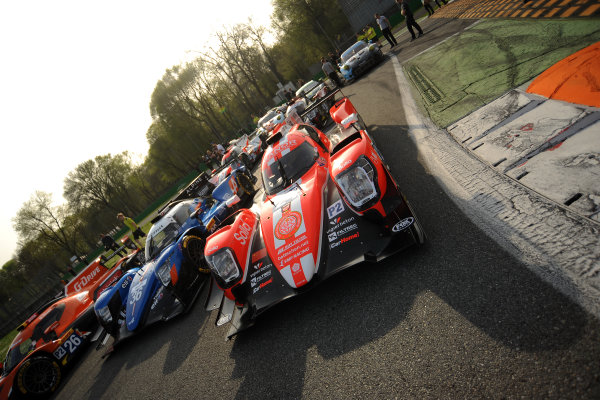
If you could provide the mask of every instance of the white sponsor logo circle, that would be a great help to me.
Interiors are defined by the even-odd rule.
[[[414,221],[414,217],[408,217],[396,223],[392,229],[393,232],[399,232],[407,228],[411,225],[412,225]]]

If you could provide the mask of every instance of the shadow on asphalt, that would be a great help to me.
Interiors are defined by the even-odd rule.
[[[378,264],[362,264],[340,273],[313,290],[278,306],[258,318],[257,325],[237,336],[231,354],[236,364],[231,378],[243,380],[235,398],[251,398],[261,393],[273,398],[300,398],[303,394],[307,362],[307,353],[313,346],[324,359],[333,359],[380,339],[406,320],[414,305],[416,297],[425,292],[431,292],[492,339],[515,351],[534,352],[569,348],[581,335],[588,318],[583,310],[512,257],[469,220],[454,204],[419,162],[417,152],[405,126],[371,126],[370,130],[383,153],[402,189],[413,206],[427,233],[429,242],[424,246],[399,253]],[[402,149],[402,154],[391,154],[389,149]]]
[[[123,369],[127,370],[132,369],[146,361],[165,346],[165,337],[170,339],[166,342],[169,346],[163,366],[163,375],[166,376],[177,370],[190,355],[197,344],[208,322],[210,314],[203,309],[208,293],[206,284],[196,302],[187,313],[176,317],[170,321],[149,326],[138,334],[129,338],[121,343],[112,354],[103,360],[102,366],[88,394],[88,399],[98,399],[102,397]],[[102,352],[105,348],[98,350]]]

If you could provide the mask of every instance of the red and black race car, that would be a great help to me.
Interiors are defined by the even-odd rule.
[[[360,124],[358,114],[348,99],[344,98],[333,105],[330,114],[339,127],[340,141],[334,146],[327,136],[313,126],[301,124],[295,126],[284,135],[280,131],[269,138],[270,145],[265,151],[262,161],[262,179],[265,195],[262,204],[255,208],[242,210],[208,238],[205,247],[205,256],[212,271],[213,285],[207,306],[209,310],[219,308],[218,326],[231,321],[230,337],[253,324],[257,316],[275,304],[302,292],[341,270],[364,261],[378,261],[410,245],[424,243],[425,235],[416,217],[384,162],[372,139]]]
[[[66,285],[63,293],[43,306],[17,328],[18,333],[11,344],[5,359],[0,365],[0,399],[17,398],[45,398],[55,391],[60,383],[65,369],[80,351],[98,325],[93,309],[93,304],[98,295],[122,275],[122,267],[137,263],[139,250],[120,260],[113,269],[107,269],[99,258],[90,264]]]

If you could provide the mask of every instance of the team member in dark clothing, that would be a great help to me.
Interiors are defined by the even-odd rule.
[[[113,238],[109,235],[107,235],[101,234],[100,237],[103,244],[105,248],[105,250],[112,250],[116,252],[119,248],[119,247]],[[121,256],[123,256],[127,255],[127,252],[122,249],[116,253]]]
[[[416,37],[414,32],[412,28],[414,26],[419,33],[419,37],[423,35],[423,31],[419,25],[417,24],[411,11],[407,0],[395,0],[398,5],[399,3],[401,10],[401,15],[405,16],[407,28],[410,33],[412,37],[411,41],[413,41]]]

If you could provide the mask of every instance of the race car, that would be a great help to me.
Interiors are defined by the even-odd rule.
[[[205,239],[217,223],[221,222],[236,209],[240,200],[238,196],[230,194],[229,196],[213,192],[213,196],[226,199],[219,201],[214,198],[200,198],[181,201],[170,205],[161,211],[147,235],[145,252],[146,264],[138,268],[131,269],[124,274],[108,289],[99,296],[93,308],[104,333],[100,343],[105,342],[106,334],[114,337],[113,346],[151,324],[160,321],[167,321],[189,309],[203,286],[209,273],[203,254]]]
[[[226,150],[221,161],[221,165],[225,165],[239,158],[247,168],[252,168],[259,158],[263,150],[260,145],[260,141],[250,141],[248,135],[244,134],[243,136],[230,142],[230,146]]]
[[[334,101],[333,97],[328,95],[332,93],[330,88],[325,83],[321,83],[311,80],[296,91],[297,99],[289,106],[286,112],[286,117],[294,109],[303,119],[307,123],[322,128],[326,126],[329,121],[328,111]]]
[[[208,310],[219,309],[218,326],[231,321],[228,338],[254,324],[257,316],[281,301],[303,292],[345,268],[366,261],[378,261],[408,246],[425,242],[425,235],[414,213],[405,199],[369,134],[359,123],[358,115],[348,99],[344,98],[333,105],[330,116],[338,123],[341,141],[334,145],[327,136],[313,126],[302,124],[294,126],[285,136],[278,133],[270,137],[262,161],[262,180],[265,196],[260,207],[241,210],[207,238],[204,254],[213,276],[211,292],[207,305]]]
[[[341,62],[339,65],[340,71],[347,82],[354,80],[365,74],[368,70],[382,62],[385,58],[379,46],[374,43],[367,43],[363,41],[358,41],[341,54]]]
[[[93,310],[94,299],[109,285],[111,280],[117,279],[121,264],[130,262],[133,255],[121,259],[113,269],[107,269],[99,258],[92,262],[67,284],[61,294],[44,305],[17,328],[18,332],[10,346],[5,359],[0,365],[0,399],[17,398],[41,398],[49,396],[57,389],[67,368],[90,339],[97,325]]]
[[[243,195],[243,193],[238,193],[236,189],[250,189],[257,180],[246,166],[238,159],[233,159],[227,164],[223,165],[217,169],[213,170],[208,182],[212,187],[213,190],[221,185],[236,188],[233,194]]]

